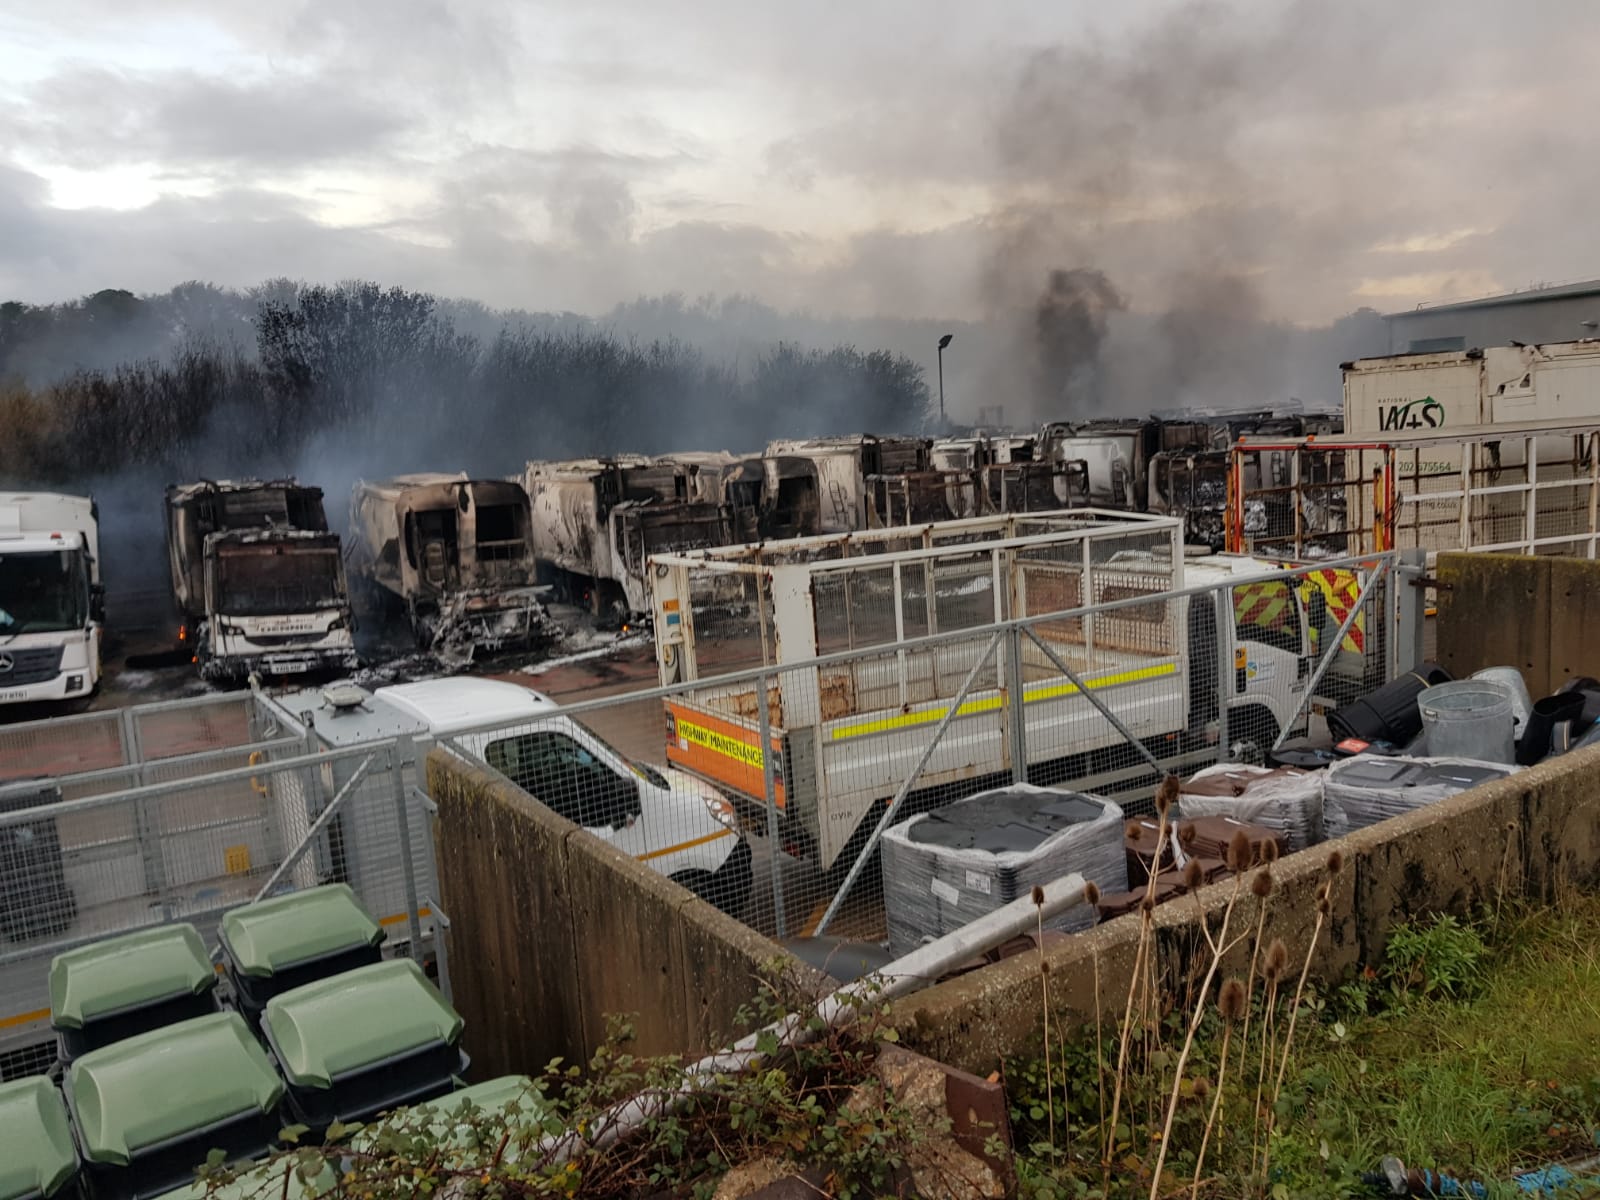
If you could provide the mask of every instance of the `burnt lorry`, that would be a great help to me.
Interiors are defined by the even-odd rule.
[[[722,472],[736,461],[729,455],[695,455],[672,458],[627,457],[527,463],[523,478],[531,509],[533,546],[542,579],[548,581],[562,600],[586,605],[593,614],[624,622],[643,620],[650,608],[646,566],[653,555],[729,545],[736,539],[732,507],[723,499]]]
[[[383,481],[359,481],[352,494],[346,561],[354,585],[376,609],[403,612],[420,650],[471,660],[479,654],[537,648],[552,636],[554,628],[540,598],[545,589],[537,584],[529,500],[522,486],[513,481],[470,478],[464,474],[410,474]]]
[[[173,593],[179,615],[178,642],[208,681],[237,683],[258,675],[283,676],[355,669],[359,663],[353,640],[354,626],[338,536],[329,530],[320,489],[282,478],[270,481],[204,481],[170,486],[166,491],[165,524]]]

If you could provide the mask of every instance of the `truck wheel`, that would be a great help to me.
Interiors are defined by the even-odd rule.
[[[681,871],[668,877],[674,882],[708,903],[716,903],[714,883],[714,877],[711,872],[696,869]]]
[[[1278,735],[1279,727],[1275,719],[1267,709],[1257,706],[1254,706],[1229,713],[1227,733],[1231,756],[1233,746],[1239,745],[1243,752],[1238,756],[1242,761],[1253,762],[1258,760],[1249,752],[1252,745],[1259,753],[1259,760],[1263,763]]]

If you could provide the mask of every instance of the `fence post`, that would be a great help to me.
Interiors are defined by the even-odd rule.
[[[157,802],[148,797],[141,797],[134,802],[135,833],[140,851],[145,893],[159,897],[165,919],[170,920],[173,915],[167,891],[158,811],[152,808]],[[125,758],[131,767],[134,787],[142,787],[149,783],[148,771],[138,725],[137,711],[131,708],[122,710],[121,731]]]
[[[771,746],[772,741],[769,702],[770,676],[764,674],[757,680],[757,704],[759,716],[759,732],[762,755],[769,865],[775,921],[776,935],[780,939],[787,936],[782,879],[780,835],[776,795],[775,771]]]
[[[1008,734],[1013,783],[1028,783],[1028,772],[1024,678],[1022,662],[1022,631],[1013,625],[1007,632],[1006,652]]]
[[[1393,679],[1422,661],[1425,641],[1425,594],[1420,582],[1426,570],[1427,550],[1420,548],[1400,550],[1398,569],[1393,573],[1389,585],[1392,596],[1391,610],[1394,614],[1393,631],[1389,657],[1389,679]]]
[[[410,790],[404,778],[406,763],[414,757],[414,744],[410,736],[401,736],[391,750],[391,793],[395,807],[402,852],[402,869],[407,907],[407,918],[411,958],[420,964],[422,960],[420,913],[420,900],[417,888],[414,853],[409,820]]]
[[[1219,710],[1218,763],[1230,762],[1230,717],[1231,703],[1237,691],[1234,639],[1234,622],[1232,586],[1224,583],[1214,591],[1218,697]]]

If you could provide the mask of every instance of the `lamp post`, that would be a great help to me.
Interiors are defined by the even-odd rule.
[[[942,363],[942,356],[944,349],[953,341],[953,334],[945,334],[939,340],[937,350],[941,427],[942,431],[946,426]]]

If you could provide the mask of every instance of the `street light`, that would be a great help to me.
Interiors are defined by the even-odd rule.
[[[945,407],[942,366],[942,354],[944,350],[953,340],[953,334],[945,334],[939,340],[937,349],[941,426],[942,430],[945,426]]]

